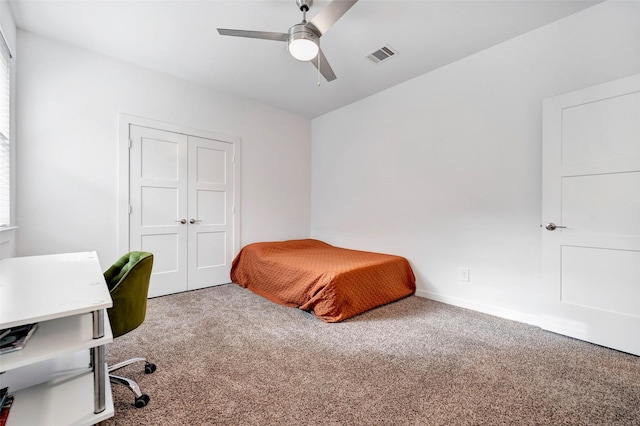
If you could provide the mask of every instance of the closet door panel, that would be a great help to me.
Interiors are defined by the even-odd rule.
[[[187,290],[187,237],[187,146],[188,140],[185,135],[141,126],[131,126],[130,131],[131,146],[130,151],[130,250],[140,250],[152,252],[154,256],[154,265],[149,292],[150,297],[158,296]]]
[[[216,140],[189,136],[189,143],[189,242],[189,289],[196,289],[230,282],[229,273],[233,256],[233,144]]]

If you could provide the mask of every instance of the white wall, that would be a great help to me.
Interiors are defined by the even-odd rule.
[[[607,2],[586,10],[313,120],[312,125],[312,206],[311,235],[337,245],[400,254],[408,257],[417,276],[419,295],[535,324],[544,302],[540,296],[541,276],[541,103],[544,98],[640,72],[640,2]],[[459,279],[459,267],[470,267],[470,283],[464,283]]]
[[[308,237],[310,229],[310,120],[265,105],[215,92],[198,85],[117,61],[113,59],[19,30],[18,34],[17,141],[17,255],[30,255],[72,251],[97,250],[102,263],[108,265],[118,257],[117,198],[119,113],[123,113],[241,138],[242,159],[241,194],[241,244],[264,240]]]

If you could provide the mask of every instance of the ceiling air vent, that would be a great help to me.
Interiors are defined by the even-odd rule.
[[[387,45],[373,52],[366,57],[375,63],[379,63],[398,54],[399,53]]]

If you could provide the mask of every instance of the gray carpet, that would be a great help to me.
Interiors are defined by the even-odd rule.
[[[135,380],[151,398],[148,407],[134,409],[132,393],[121,387],[114,387],[115,417],[106,424],[121,425],[640,425],[640,358],[548,332],[526,325],[412,296],[336,324],[326,324],[307,313],[275,304],[233,284],[150,299],[145,324],[110,345],[106,356],[109,363],[135,356],[149,356],[159,368],[148,376],[132,365],[120,371]]]

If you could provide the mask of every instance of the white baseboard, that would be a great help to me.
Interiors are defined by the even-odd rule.
[[[443,303],[468,309],[503,318],[541,327],[541,319],[538,315],[533,315],[511,310],[489,305],[472,301],[417,289],[416,292],[416,296],[425,298]]]

